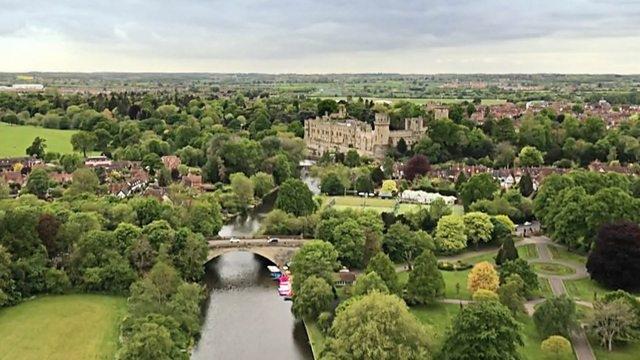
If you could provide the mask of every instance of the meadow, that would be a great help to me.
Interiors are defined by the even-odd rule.
[[[125,312],[126,302],[124,298],[112,296],[96,295],[64,295],[60,296],[46,296],[27,301],[17,305],[0,310],[0,360],[34,360],[39,359],[58,360],[92,360],[113,359],[117,349],[119,325]]]
[[[0,123],[0,157],[13,157],[26,156],[25,149],[28,148],[36,137],[40,137],[46,139],[46,152],[68,153],[72,153],[73,149],[70,142],[71,136],[77,131],[69,130],[48,129],[40,127],[28,126],[21,126],[11,125],[4,123]]]

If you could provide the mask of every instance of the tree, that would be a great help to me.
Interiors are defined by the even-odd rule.
[[[497,293],[493,291],[482,289],[480,289],[475,292],[474,292],[472,296],[472,300],[475,302],[489,301],[493,301],[497,302],[499,301],[499,297]]]
[[[532,297],[533,293],[539,289],[539,283],[537,274],[534,272],[532,268],[526,260],[517,258],[519,259],[506,261],[501,266],[499,270],[501,284],[504,284],[508,278],[514,275],[518,275],[524,282],[524,291],[522,295],[528,298]]]
[[[387,254],[380,252],[370,259],[366,269],[366,273],[374,272],[381,278],[389,292],[396,294],[400,292],[401,288],[400,282],[396,271],[395,266]]]
[[[468,276],[467,285],[469,292],[473,294],[480,289],[489,290],[494,292],[498,289],[499,283],[499,279],[498,274],[493,265],[488,262],[484,261],[474,265]]]
[[[359,176],[356,180],[355,185],[356,191],[361,192],[368,193],[372,193],[374,190],[374,184],[369,175],[364,174]]]
[[[546,360],[568,360],[573,359],[573,355],[571,343],[566,338],[557,335],[553,335],[542,341],[540,348]]]
[[[600,338],[602,346],[607,348],[611,352],[614,340],[630,341],[633,337],[633,328],[636,323],[635,313],[629,304],[622,299],[617,299],[607,303],[596,301],[594,304],[594,311],[588,321],[593,333]]]
[[[275,184],[273,176],[269,174],[263,172],[259,172],[251,176],[251,180],[254,188],[255,196],[259,198],[262,198],[274,188]]]
[[[15,293],[15,283],[13,279],[11,270],[12,266],[11,255],[3,245],[0,245],[0,307],[13,303],[19,299],[15,299],[20,295]]]
[[[488,243],[492,239],[493,224],[489,215],[481,212],[470,212],[463,215],[463,221],[466,235],[468,241],[478,246],[479,243]]]
[[[534,189],[533,185],[533,181],[529,172],[525,172],[521,177],[521,178],[518,184],[518,188],[523,197],[527,197],[531,195],[533,193]]]
[[[427,174],[430,169],[430,164],[428,158],[423,155],[419,154],[414,156],[408,160],[403,169],[405,178],[412,181],[417,177]]]
[[[384,180],[381,187],[381,193],[386,193],[390,194],[397,193],[398,190],[396,182],[393,180]]]
[[[616,289],[633,290],[640,288],[640,262],[637,261],[640,257],[640,228],[637,224],[630,222],[619,222],[612,224],[606,224],[601,227],[593,250],[589,256],[586,266],[591,278],[607,287]]]
[[[425,232],[421,231],[413,232],[407,225],[400,223],[395,223],[389,227],[388,231],[384,236],[383,247],[393,261],[404,261],[410,270],[412,267],[413,260],[421,254],[424,250],[433,248],[431,237]]]
[[[321,312],[330,310],[333,294],[332,289],[325,279],[312,275],[304,280],[299,292],[296,292],[293,301],[292,311],[296,318],[315,320]]]
[[[385,293],[389,293],[389,290],[385,284],[383,280],[375,271],[371,271],[359,276],[356,281],[353,290],[353,295],[356,296],[366,295],[373,292]]]
[[[439,358],[446,360],[486,359],[491,360],[519,360],[518,347],[524,345],[520,331],[520,325],[512,316],[506,307],[495,301],[482,301],[464,307],[453,320],[452,325],[446,335]]]
[[[39,198],[44,198],[49,188],[50,183],[50,179],[48,174],[45,169],[34,169],[30,174],[27,181],[26,188],[27,192],[35,195]]]
[[[143,323],[139,330],[134,332],[132,337],[128,339],[120,350],[117,357],[118,359],[127,360],[148,360],[171,359],[175,358],[174,345],[169,332],[164,326],[153,323]]]
[[[404,138],[400,138],[397,143],[396,148],[399,154],[403,155],[406,154],[406,153],[408,149],[407,144]]]
[[[511,311],[514,316],[519,313],[524,313],[525,311],[524,305],[525,299],[521,294],[523,293],[525,284],[521,277],[515,273],[509,277],[498,289],[498,296],[501,303],[511,310]]]
[[[569,331],[575,322],[576,312],[575,302],[565,295],[554,297],[548,299],[537,307],[533,315],[534,323],[540,336],[545,338],[552,335],[557,335],[568,336]]]
[[[410,360],[420,360],[429,358],[430,340],[424,328],[410,312],[402,300],[395,296],[374,292],[360,298],[355,298],[337,311],[331,330],[332,337],[327,340],[325,356],[330,359],[357,360],[377,359],[382,360],[393,360],[397,359]]]
[[[445,285],[443,277],[437,266],[437,260],[434,254],[430,251],[423,251],[421,255],[416,258],[414,268],[409,274],[409,278],[407,284],[407,291],[405,298],[409,304],[425,304],[432,303],[438,298],[444,296]]]
[[[337,112],[338,110],[338,105],[336,101],[331,99],[323,99],[318,103],[317,108],[317,114],[321,116],[325,115],[329,115]]]
[[[242,208],[245,209],[253,202],[254,194],[254,184],[247,176],[242,173],[235,173],[230,175],[230,179],[231,187],[238,200],[239,203]]]
[[[467,245],[467,239],[465,232],[464,224],[461,216],[455,215],[448,215],[442,217],[438,222],[435,233],[435,243],[437,250],[443,253],[450,254],[458,253],[465,249]]]
[[[313,195],[305,183],[297,179],[289,179],[281,184],[277,199],[276,200],[275,207],[296,216],[303,216],[312,214],[316,209],[316,204],[313,200]]]
[[[330,173],[321,180],[320,188],[321,192],[332,196],[337,195],[345,195],[345,188],[337,174],[333,173]]]
[[[291,264],[291,270],[296,280],[293,283],[293,289],[295,293],[306,278],[314,275],[323,279],[330,283],[333,281],[333,272],[338,262],[338,254],[333,245],[327,242],[319,240],[312,240],[305,243],[293,257]]]
[[[499,266],[504,264],[505,262],[515,260],[519,258],[518,252],[514,244],[513,238],[510,236],[505,238],[499,250],[495,259],[495,263]]]
[[[360,157],[358,153],[355,149],[350,149],[347,153],[346,152],[344,164],[347,166],[352,168],[360,165]]]
[[[31,145],[26,149],[26,154],[30,156],[35,156],[40,159],[42,159],[43,158],[45,154],[45,150],[47,146],[46,143],[46,139],[40,138],[41,137],[36,137],[33,141]]]
[[[76,195],[84,193],[95,194],[97,193],[100,187],[100,183],[98,178],[96,174],[92,169],[86,168],[81,168],[74,171],[73,176],[73,181],[68,191],[71,195]]]
[[[87,158],[87,151],[93,150],[98,140],[95,134],[90,132],[85,131],[81,131],[76,133],[71,136],[71,143],[73,147],[74,151],[82,151],[84,157]]]
[[[338,252],[341,263],[349,267],[361,268],[364,264],[364,255],[365,235],[360,225],[354,219],[347,219],[335,228],[333,232],[333,242]]]
[[[504,243],[508,237],[513,241],[512,234],[515,228],[515,224],[513,222],[508,216],[504,215],[496,215],[491,218],[493,225],[492,240],[499,243]]]
[[[485,173],[472,175],[467,182],[463,184],[460,193],[460,197],[466,210],[473,203],[478,200],[485,199],[493,199],[494,194],[499,188],[499,186],[492,176],[491,174]]]
[[[520,166],[525,167],[534,167],[541,166],[544,162],[543,153],[533,146],[524,146],[521,150],[518,157],[519,162]]]
[[[84,162],[83,160],[79,155],[75,154],[64,154],[60,159],[60,165],[63,166],[65,172],[70,173],[72,173],[81,166],[82,166]]]

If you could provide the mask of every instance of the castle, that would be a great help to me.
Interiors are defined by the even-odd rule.
[[[359,155],[383,160],[389,148],[397,146],[399,140],[403,138],[409,148],[423,136],[426,129],[425,122],[422,117],[405,119],[405,130],[390,130],[390,119],[388,113],[375,113],[374,129],[370,124],[348,117],[345,110],[344,106],[340,106],[338,113],[306,120],[304,127],[304,139],[310,156],[317,157],[328,151],[336,151],[345,153],[351,149],[356,149]]]

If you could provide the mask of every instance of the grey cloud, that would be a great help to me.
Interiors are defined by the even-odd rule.
[[[473,44],[494,44],[503,41],[557,36],[572,38],[639,35],[640,4],[636,1],[559,0],[513,1],[489,0],[485,1],[445,0],[425,1],[355,0],[349,1],[323,0],[226,0],[144,1],[140,0],[86,1],[67,0],[55,1],[11,1],[0,1],[0,37],[21,36],[27,39],[37,30],[50,31],[69,41],[91,48],[108,48],[138,56],[161,56],[173,58],[218,59],[240,59],[251,57],[268,59],[295,58],[335,53],[422,49]]]

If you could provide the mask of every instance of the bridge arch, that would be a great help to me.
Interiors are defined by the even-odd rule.
[[[210,248],[207,259],[208,262],[224,254],[232,252],[249,252],[259,256],[269,261],[278,266],[282,266],[289,262],[298,249],[294,247],[290,247],[268,246],[270,247],[261,246],[259,247],[226,247]]]

